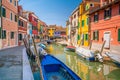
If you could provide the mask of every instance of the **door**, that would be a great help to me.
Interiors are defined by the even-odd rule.
[[[104,47],[104,48],[108,48],[109,50],[110,46],[110,32],[104,32],[104,41],[106,41]]]

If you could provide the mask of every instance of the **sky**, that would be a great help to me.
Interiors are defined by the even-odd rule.
[[[34,12],[39,18],[41,20],[47,24],[48,25],[52,25],[56,24],[56,25],[65,27],[66,23],[66,22],[74,9],[80,4],[81,0],[20,0],[19,5],[22,5],[23,9],[26,10]]]

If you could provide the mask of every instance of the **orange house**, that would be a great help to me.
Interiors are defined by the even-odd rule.
[[[110,45],[120,46],[120,1],[118,0],[117,1],[115,0],[109,1],[111,0],[101,0],[101,7],[91,10],[89,15],[90,15],[91,22],[90,23],[90,27],[91,39],[93,40],[93,44],[94,43],[102,44],[104,40],[105,42],[106,40],[105,47],[106,48],[110,48]]]

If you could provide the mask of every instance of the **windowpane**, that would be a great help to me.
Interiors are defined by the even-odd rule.
[[[17,16],[15,14],[15,22],[17,22]]]
[[[10,19],[12,20],[12,12],[10,15]]]
[[[2,16],[5,17],[6,17],[6,9],[2,7]]]
[[[118,41],[120,41],[120,29],[118,29]]]
[[[19,34],[18,37],[19,40],[22,40],[22,34]]]
[[[112,17],[111,16],[111,14],[112,8],[110,8],[104,11],[104,19]]]
[[[2,30],[2,39],[6,39],[6,30]]]
[[[14,32],[11,32],[11,39],[14,39]]]
[[[14,6],[16,6],[16,0],[14,2]]]
[[[9,1],[12,3],[12,0]]]

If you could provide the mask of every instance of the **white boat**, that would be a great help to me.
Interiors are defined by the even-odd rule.
[[[104,53],[118,66],[120,67],[120,55],[115,54],[108,52]]]
[[[91,50],[80,47],[77,47],[76,49],[76,53],[82,57],[89,61],[94,61],[95,59],[95,58],[94,54]]]

